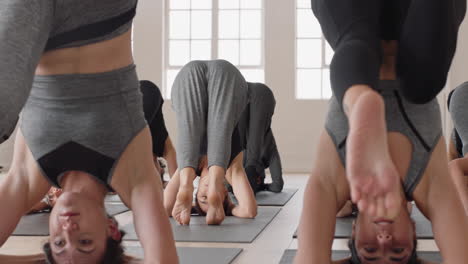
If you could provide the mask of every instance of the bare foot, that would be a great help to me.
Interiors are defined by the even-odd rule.
[[[212,170],[212,168],[214,172],[210,171],[210,178],[208,194],[208,205],[209,205],[206,217],[206,223],[210,225],[217,225],[221,224],[224,220],[225,216],[225,212],[223,206],[223,201],[226,194],[224,185],[223,181],[224,175],[224,170],[219,172],[219,169],[213,166],[209,169]]]
[[[193,195],[193,189],[194,191],[193,185],[189,185],[186,187],[181,187],[179,188],[175,204],[172,211],[172,215],[173,217],[179,224],[184,225],[189,225],[190,221],[191,212]]]
[[[393,218],[397,216],[399,212],[401,203],[401,187],[399,175],[389,153],[387,139],[387,133],[385,119],[385,109],[384,102],[381,96],[374,91],[368,91],[362,93],[355,101],[348,114],[350,128],[347,141],[346,165],[346,173],[351,189],[351,195],[353,202],[357,203],[360,211],[364,211],[373,216]]]
[[[223,198],[224,198],[221,193],[216,193],[214,194],[209,194],[208,197],[208,201],[209,205],[206,217],[206,223],[209,225],[217,225],[221,224],[224,220],[225,218],[225,214],[223,206]]]

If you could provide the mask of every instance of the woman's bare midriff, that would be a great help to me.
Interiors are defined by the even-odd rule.
[[[106,72],[121,68],[133,63],[131,44],[131,29],[124,34],[112,39],[79,47],[67,48],[55,50],[44,53],[40,60],[35,73],[37,75],[77,74],[96,73]]]

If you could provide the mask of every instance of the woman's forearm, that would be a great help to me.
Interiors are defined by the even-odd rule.
[[[232,164],[230,169],[231,173],[231,178],[233,190],[235,196],[238,201],[238,206],[234,207],[232,213],[236,216],[246,218],[254,218],[257,214],[257,204],[254,193],[252,189],[248,180],[242,164],[243,157],[242,153],[235,158]]]
[[[144,250],[145,256],[145,263],[170,263],[168,264],[178,263],[178,259],[171,227],[168,216],[163,206],[162,195],[162,187],[157,184],[154,179],[151,178],[133,187],[131,195],[131,203],[132,207],[136,232]]]
[[[31,255],[16,256],[10,255],[4,255],[0,254],[0,263],[19,264],[36,264],[45,263],[45,255],[42,253],[39,254]]]
[[[299,244],[298,253],[295,260],[295,264],[310,263],[331,263],[331,251],[333,239],[334,228],[336,221],[337,205],[336,190],[331,186],[326,187],[320,180],[314,178],[314,174],[311,175],[305,190],[304,199],[304,203],[298,231],[298,240]]]
[[[180,181],[180,172],[181,171],[177,170],[172,177],[169,182],[164,191],[164,205],[166,212],[169,216],[171,216],[174,205],[176,201],[177,195],[178,189],[179,191]]]
[[[165,144],[164,159],[166,160],[170,177],[172,178],[176,172],[178,167],[177,162],[176,150],[175,149],[170,138],[171,137],[167,137]]]
[[[468,189],[466,172],[464,172],[463,163],[466,163],[468,160],[461,159],[457,159],[452,161],[449,163],[450,174],[452,178],[463,205],[466,214],[468,217]]]

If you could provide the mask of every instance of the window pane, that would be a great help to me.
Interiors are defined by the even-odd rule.
[[[240,65],[260,65],[262,56],[261,51],[261,41],[259,40],[241,40],[240,43]]]
[[[191,43],[191,60],[210,60],[211,58],[211,41],[209,40],[193,40]]]
[[[190,9],[190,0],[170,0],[170,9]]]
[[[193,9],[211,9],[212,7],[212,0],[192,0],[191,7]]]
[[[262,0],[241,0],[240,3],[240,7],[244,9],[261,9],[262,7]]]
[[[169,38],[172,39],[189,39],[190,37],[190,12],[188,11],[171,11],[170,13],[169,11],[170,21],[169,20],[170,31]]]
[[[189,60],[190,56],[190,52],[189,41],[170,41],[169,44],[169,64],[172,66],[181,66],[186,64]]]
[[[165,98],[170,99],[171,97],[171,93],[173,84],[176,77],[180,69],[176,69],[178,70],[167,70],[166,73],[166,85],[165,94]]]
[[[218,34],[220,39],[238,39],[239,37],[239,11],[219,11],[219,22],[218,26],[219,32]]]
[[[297,37],[302,38],[320,38],[322,35],[320,25],[317,20],[313,14],[312,10],[306,9],[300,9],[298,10],[297,11]]]
[[[264,83],[264,70],[254,69],[240,69],[240,71],[244,77],[247,82],[257,82]]]
[[[329,66],[333,57],[334,53],[334,52],[331,47],[328,43],[328,42],[325,41],[326,44],[325,53],[326,51],[325,56],[325,63],[328,67]]]
[[[219,0],[219,9],[238,9],[239,7],[239,0]]]
[[[331,86],[330,81],[330,73],[329,69],[324,69],[322,72],[322,99],[327,99],[331,98],[332,94]]]
[[[262,34],[260,33],[262,32],[261,28],[262,20],[261,11],[251,10],[247,10],[249,11],[241,11],[241,17],[240,15],[241,25],[241,31],[240,38],[243,39],[260,39]]]
[[[304,8],[311,9],[311,1],[309,0],[297,0],[297,8]]]
[[[210,39],[211,37],[211,11],[192,11],[191,18],[192,33],[191,37],[194,39]]]
[[[317,70],[313,69],[297,69],[296,88],[296,99],[321,99],[321,74],[322,74],[320,69]]]
[[[297,39],[297,67],[302,68],[318,68],[322,67],[322,41],[319,39]]]
[[[224,59],[230,62],[235,65],[239,65],[239,41],[235,40],[220,40],[218,43],[218,58],[220,59]]]

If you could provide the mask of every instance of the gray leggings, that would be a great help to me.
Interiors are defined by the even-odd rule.
[[[3,101],[0,105],[0,143],[6,140],[11,134],[18,120],[19,114],[25,103],[29,95],[32,85],[35,69],[38,63],[49,36],[49,32],[51,27],[54,9],[54,1],[38,0],[25,1],[11,0],[0,0],[0,97]]]
[[[244,156],[245,160],[244,167],[255,166],[263,169],[262,158],[262,151],[269,148],[267,144],[272,144],[272,142],[267,140],[267,133],[272,133],[270,128],[274,111],[276,105],[276,101],[272,92],[269,87],[261,83],[248,83],[250,98],[250,105],[245,109],[249,110],[244,112],[239,123],[239,128],[241,137],[245,137],[245,151]]]
[[[467,110],[468,96],[468,82],[465,82],[457,87],[452,93],[448,103],[450,114],[453,122],[454,128],[461,140],[462,146],[462,151],[459,155],[464,156],[468,151],[468,114],[466,114]]]
[[[247,83],[236,67],[224,60],[215,60],[213,61],[193,61],[184,66],[176,77],[172,90],[172,104],[176,114],[178,132],[177,139],[177,160],[180,169],[189,167],[197,169],[202,156],[206,154],[208,158],[208,167],[216,165],[227,169],[231,155],[231,141],[233,132],[249,99]]]

